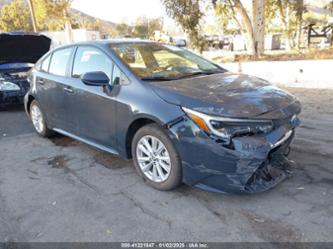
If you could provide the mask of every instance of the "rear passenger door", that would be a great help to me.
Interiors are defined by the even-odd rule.
[[[67,101],[68,103],[67,95],[64,90],[67,85],[66,81],[68,80],[70,59],[73,51],[73,47],[68,47],[66,48],[62,48],[55,51],[48,57],[42,62],[40,72],[36,76],[36,84],[38,88],[37,95],[38,101],[39,101],[46,116],[48,123],[51,127],[49,128],[58,128],[66,130],[70,126],[74,125],[73,119],[68,120],[68,110]]]
[[[113,62],[105,53],[98,48],[90,46],[79,46],[76,51],[72,68],[72,77],[71,81],[75,94],[72,99],[73,105],[71,108],[76,119],[77,123],[76,135],[90,142],[109,148],[114,148],[115,144],[115,123],[116,119],[115,115],[116,111],[116,88],[109,92],[103,86],[90,86],[83,83],[80,78],[84,73],[96,71],[102,71],[108,76],[110,80],[109,84],[112,85],[112,80]]]

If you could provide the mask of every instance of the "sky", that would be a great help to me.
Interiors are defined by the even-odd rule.
[[[72,7],[92,16],[117,23],[122,22],[133,23],[137,17],[141,16],[145,16],[149,18],[162,17],[169,19],[166,14],[163,6],[160,0],[73,0]]]

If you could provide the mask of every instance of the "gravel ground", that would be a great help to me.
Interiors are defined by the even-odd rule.
[[[50,140],[41,138],[34,133],[29,121],[21,109],[2,110],[0,114],[0,241],[41,241],[45,242],[70,241],[234,241],[333,241],[333,105],[333,91],[325,90],[291,88],[287,90],[295,94],[303,102],[302,125],[297,131],[297,136],[292,146],[291,158],[297,163],[293,176],[272,190],[261,194],[245,196],[209,193],[186,186],[170,192],[159,192],[145,185],[135,172],[131,162],[122,160],[68,138],[59,136]]]

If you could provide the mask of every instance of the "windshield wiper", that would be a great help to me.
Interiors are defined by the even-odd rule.
[[[224,71],[220,70],[222,71],[215,70],[217,71],[199,71],[182,75],[177,77],[172,77],[156,76],[152,76],[142,77],[141,80],[146,81],[170,81],[175,80],[192,77],[202,75],[209,75],[219,73],[223,73]]]
[[[172,78],[160,76],[152,76],[150,77],[142,77],[141,80],[146,81],[169,81],[174,80],[177,78]]]
[[[177,79],[181,79],[191,77],[202,75],[209,75],[219,73],[223,73],[223,71],[197,71],[199,72],[195,72],[183,75],[179,77],[177,77]]]

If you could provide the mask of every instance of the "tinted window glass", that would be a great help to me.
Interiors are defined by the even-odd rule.
[[[192,75],[204,74],[223,73],[225,71],[212,63],[188,51],[175,46],[164,45],[153,43],[112,43],[110,46],[124,63],[128,65],[135,74],[142,79],[147,80],[154,80],[154,78],[169,80],[185,77]]]
[[[114,68],[112,78],[112,84],[119,84],[120,82],[121,72],[117,66],[114,66]]]
[[[71,54],[72,50],[72,48],[67,48],[65,49],[59,50],[54,52],[52,56],[49,71],[52,75],[53,74],[61,76],[65,76],[66,74],[66,70],[69,58]]]
[[[121,85],[129,84],[129,80],[128,79],[116,65],[114,65],[114,67],[112,77],[112,82],[110,82],[114,85],[120,84]]]
[[[44,59],[41,65],[41,66],[40,70],[44,72],[48,72],[50,60],[51,56],[50,55]]]
[[[79,77],[83,74],[87,72],[101,71],[104,72],[111,80],[112,70],[112,63],[110,59],[102,52],[99,50],[95,48],[89,47],[79,47],[76,53],[75,59],[74,61],[72,77],[78,78]]]

